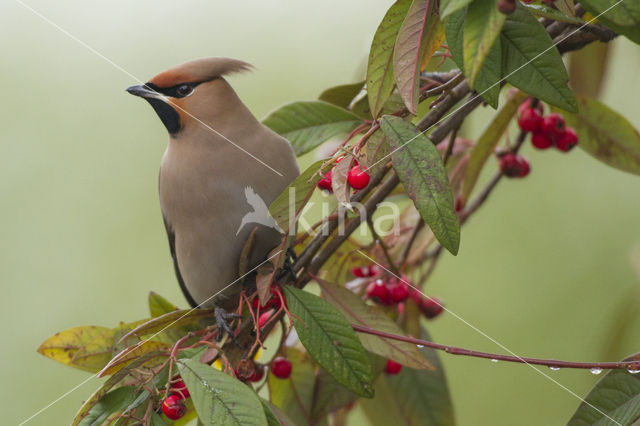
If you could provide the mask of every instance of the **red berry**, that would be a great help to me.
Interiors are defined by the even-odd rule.
[[[186,409],[185,405],[181,397],[175,394],[174,394],[167,397],[162,403],[162,409],[167,418],[173,420],[177,420],[184,416]]]
[[[557,113],[553,113],[544,117],[541,128],[554,143],[558,137],[562,135],[565,129],[565,123],[564,119],[562,115]]]
[[[363,189],[369,184],[370,178],[369,174],[361,166],[357,165],[352,167],[348,174],[347,181],[349,185],[353,188],[357,190]]]
[[[505,176],[510,177],[523,177],[529,174],[530,168],[528,161],[523,157],[518,156],[512,153],[509,153],[502,156],[499,161],[499,165],[500,169]]]
[[[462,199],[461,197],[457,197],[455,201],[455,210],[456,212],[460,212],[463,208],[464,206],[462,203]]]
[[[415,303],[418,307],[420,307],[422,302],[423,296],[421,292],[416,289],[412,289],[410,292],[410,297]]]
[[[520,0],[524,3],[529,4],[533,2],[535,0]]]
[[[535,148],[543,150],[550,148],[553,144],[553,140],[545,134],[542,130],[537,132],[533,133],[531,140],[532,144]]]
[[[396,362],[389,359],[387,360],[386,369],[386,373],[390,375],[394,375],[399,373],[402,369],[402,365]]]
[[[171,387],[171,390],[176,394],[182,397],[183,398],[189,398],[190,394],[183,380],[179,379],[179,380],[173,383]]]
[[[502,13],[507,15],[511,14],[515,11],[516,7],[516,0],[498,0],[497,5],[498,10]]]
[[[367,286],[366,293],[367,297],[376,301],[382,304],[388,304],[389,300],[388,295],[388,289],[385,283],[381,280],[377,280],[372,282]]]
[[[270,317],[272,313],[272,311],[267,311],[269,312],[265,312],[260,315],[258,321],[258,327],[261,328],[266,324]]]
[[[518,119],[518,124],[521,130],[525,132],[538,132],[542,125],[543,121],[543,117],[537,109],[533,108],[529,108],[523,110]]]
[[[372,277],[376,275],[381,272],[380,267],[374,264],[374,265],[358,267],[352,269],[351,272],[355,277],[361,278]]]
[[[431,319],[435,318],[443,312],[443,306],[440,300],[436,298],[432,297],[427,297],[422,299],[420,306],[419,306],[421,311],[426,318]]]
[[[260,365],[258,365],[253,375],[251,375],[248,379],[248,381],[253,382],[258,382],[263,378],[264,374],[264,367]]]
[[[317,187],[321,189],[329,192],[333,192],[332,187],[332,170],[329,170],[329,171],[325,173],[324,177],[318,181],[317,186]]]
[[[578,136],[574,128],[567,127],[563,133],[556,142],[556,146],[560,151],[565,152],[569,152],[578,142]]]
[[[402,282],[396,282],[389,285],[388,290],[388,298],[391,303],[394,304],[402,302],[409,298],[410,294],[409,290],[407,285]]]
[[[272,362],[271,367],[271,371],[274,376],[281,379],[286,379],[290,377],[292,366],[291,362],[287,359],[283,357],[276,357]]]

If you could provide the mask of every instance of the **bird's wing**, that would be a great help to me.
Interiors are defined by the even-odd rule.
[[[187,289],[180,271],[175,247],[175,234],[170,224],[166,218],[163,212],[163,220],[167,234],[169,243],[170,251],[173,261],[176,276],[182,291],[189,304],[193,307],[197,307],[197,304]]]

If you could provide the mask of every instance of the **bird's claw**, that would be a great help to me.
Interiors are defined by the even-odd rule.
[[[215,318],[218,328],[218,334],[216,339],[218,342],[221,341],[225,333],[227,333],[233,342],[238,346],[242,348],[242,346],[236,337],[234,332],[229,324],[229,320],[233,321],[235,319],[242,318],[242,316],[236,313],[228,312],[222,308],[216,307],[214,310],[214,314]]]

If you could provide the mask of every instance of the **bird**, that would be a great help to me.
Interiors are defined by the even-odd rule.
[[[169,141],[161,161],[159,177],[159,199],[176,276],[187,301],[193,307],[215,308],[218,322],[231,310],[237,306],[239,292],[248,284],[239,277],[239,262],[244,245],[255,226],[242,226],[242,219],[253,210],[245,191],[249,186],[266,207],[275,200],[300,173],[294,151],[288,141],[261,123],[245,105],[224,76],[251,70],[252,66],[238,59],[223,57],[205,57],[185,62],[160,73],[146,82],[125,89],[131,94],[145,99],[153,108],[169,134]],[[258,222],[248,266],[250,271],[264,262],[270,252],[283,241],[283,236],[276,228]]]

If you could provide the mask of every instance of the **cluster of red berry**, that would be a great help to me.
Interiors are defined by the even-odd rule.
[[[392,306],[397,305],[400,311],[403,307],[402,303],[411,298],[418,307],[424,316],[430,319],[434,318],[441,314],[443,310],[443,305],[439,299],[425,296],[418,290],[410,285],[406,277],[399,279],[394,277],[384,279],[378,278],[370,282],[366,289],[366,297],[384,306]],[[361,278],[374,278],[382,272],[382,269],[376,265],[353,268],[351,272],[355,276]]]
[[[353,189],[358,190],[364,189],[369,183],[370,177],[366,169],[360,166],[357,160],[354,160],[354,165],[350,170],[347,176],[347,182]],[[324,177],[318,181],[317,186],[321,189],[332,193],[332,181],[333,169],[332,169],[325,173]],[[337,164],[345,157],[339,157],[336,161]]]
[[[179,375],[173,378],[169,396],[162,401],[162,409],[167,418],[173,420],[177,420],[183,417],[186,411],[186,407],[184,403],[184,399],[189,398],[190,394],[186,386]]]
[[[544,116],[544,111],[542,103],[528,99],[518,109],[519,114],[518,125],[523,132],[528,132],[532,133],[531,141],[533,146],[538,149],[544,150],[554,146],[559,150],[563,152],[568,152],[576,146],[578,142],[578,136],[574,128],[567,127],[563,115],[558,113],[554,113]]]

